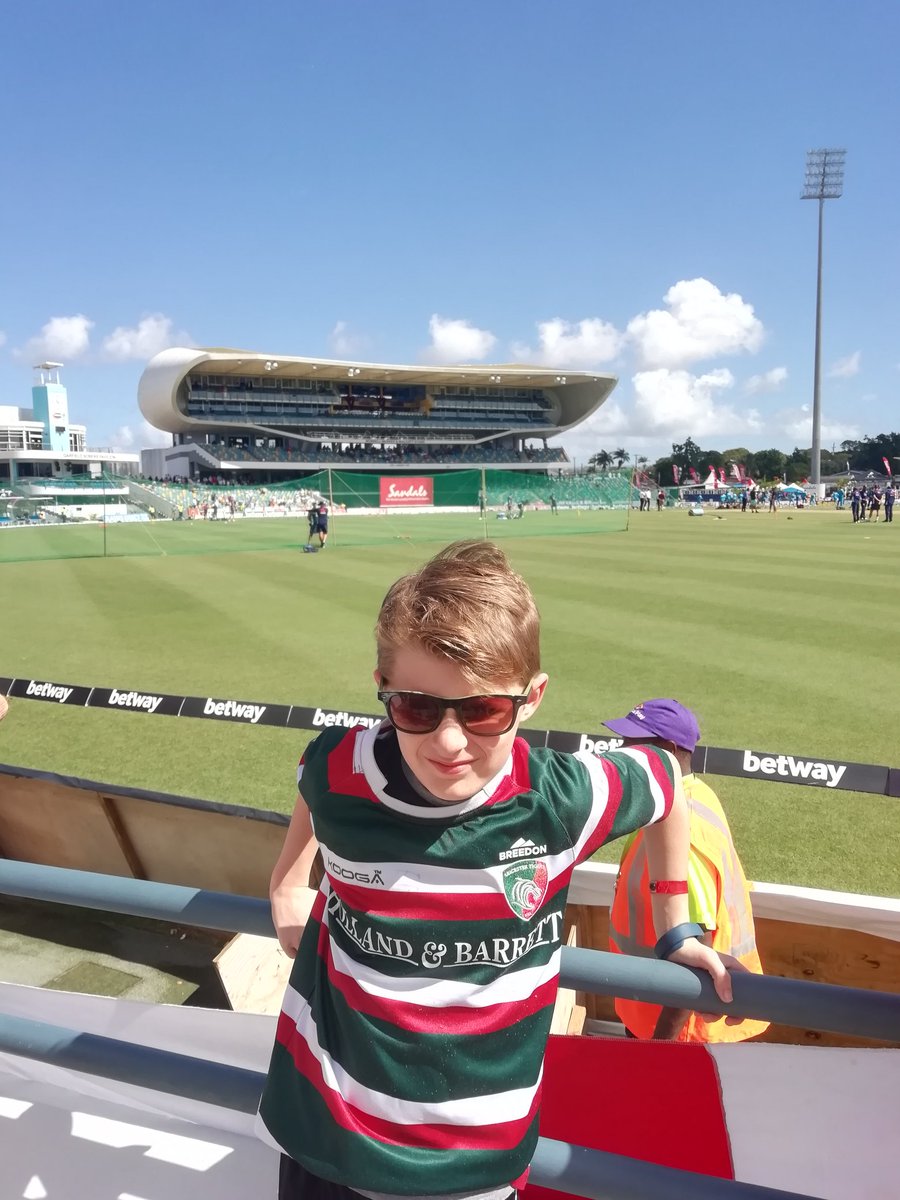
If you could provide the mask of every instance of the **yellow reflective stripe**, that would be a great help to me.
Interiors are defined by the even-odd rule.
[[[706,864],[708,860],[700,861],[703,856],[692,847],[688,867],[688,899],[690,920],[703,925],[708,931],[718,928],[718,891],[715,880]]]

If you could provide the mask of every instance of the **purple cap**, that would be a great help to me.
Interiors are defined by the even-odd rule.
[[[699,725],[693,713],[674,699],[653,699],[636,705],[626,717],[602,722],[606,727],[625,738],[637,738],[646,737],[667,739],[686,751],[693,751],[700,738]]]

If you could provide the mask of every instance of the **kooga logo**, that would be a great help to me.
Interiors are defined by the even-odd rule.
[[[838,765],[826,762],[797,758],[791,755],[759,756],[746,749],[743,753],[743,771],[748,774],[761,774],[792,779],[807,779],[819,781],[832,788],[837,786],[847,769],[846,765]]]

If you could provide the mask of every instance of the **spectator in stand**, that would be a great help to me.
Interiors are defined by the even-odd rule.
[[[672,752],[680,767],[690,819],[690,851],[686,880],[653,880],[650,875],[643,830],[632,835],[625,844],[610,913],[610,949],[615,952],[652,957],[656,940],[651,907],[654,894],[687,895],[690,921],[706,930],[702,939],[707,946],[736,958],[747,971],[763,974],[757,949],[749,888],[735,848],[727,818],[715,793],[692,773],[692,755],[701,735],[695,715],[674,699],[653,699],[637,705],[626,717],[603,722],[628,745],[652,745]],[[695,1012],[616,998],[615,1009],[630,1036],[688,1042],[744,1041],[765,1032],[769,1022],[718,1017],[708,1021]]]

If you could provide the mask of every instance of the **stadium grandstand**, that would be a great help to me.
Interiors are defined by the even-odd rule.
[[[140,378],[138,397],[142,413],[151,425],[173,435],[173,446],[142,452],[142,474],[158,478],[237,480],[267,485],[331,467],[349,471],[377,466],[382,472],[483,467],[557,474],[569,464],[564,451],[547,443],[581,423],[604,403],[617,383],[614,377],[523,365],[463,366],[396,366],[265,355],[248,351],[172,348],[153,357]]]

